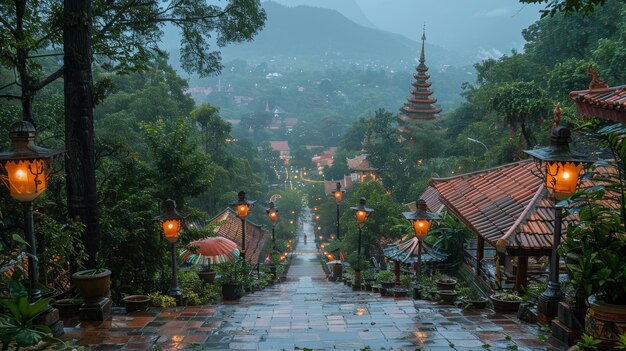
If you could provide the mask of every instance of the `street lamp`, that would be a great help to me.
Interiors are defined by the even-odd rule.
[[[549,318],[557,317],[558,303],[564,299],[564,293],[560,290],[559,277],[559,258],[557,250],[560,243],[562,232],[562,206],[557,204],[556,200],[564,200],[568,198],[576,191],[579,175],[584,163],[590,163],[594,161],[586,155],[570,150],[569,145],[571,141],[571,132],[567,127],[558,126],[552,130],[549,147],[533,150],[523,151],[535,159],[539,166],[545,167],[545,176],[546,188],[553,194],[555,201],[554,210],[555,221],[550,262],[550,278],[547,288],[538,298],[538,305],[539,313]]]
[[[342,201],[345,190],[341,190],[341,183],[337,181],[336,186],[336,190],[332,191],[333,197],[335,198],[336,204],[336,231],[337,239],[340,240],[340,210],[339,206]]]
[[[275,249],[275,226],[278,214],[278,210],[275,206],[273,201],[269,203],[269,207],[270,208],[266,209],[266,214],[267,213],[272,225],[272,240],[273,246]]]
[[[41,292],[36,286],[38,282],[38,264],[36,258],[36,245],[34,231],[33,208],[33,202],[47,187],[48,164],[63,151],[49,149],[37,146],[35,142],[36,130],[32,124],[26,121],[20,121],[11,126],[9,136],[11,143],[10,151],[0,153],[0,165],[6,170],[10,194],[15,200],[24,203],[25,217],[25,233],[28,246],[28,271],[30,300],[34,301],[41,297]]]
[[[361,269],[360,265],[361,261],[360,259],[361,245],[362,229],[366,221],[369,216],[373,211],[373,209],[365,207],[366,201],[366,197],[361,197],[359,201],[359,206],[350,208],[355,212],[356,222],[358,229],[358,235],[357,258],[357,267],[354,267],[355,271],[355,285],[358,287],[361,283]]]
[[[236,209],[237,215],[241,220],[242,230],[241,258],[245,261],[246,250],[245,239],[246,232],[245,227],[246,218],[248,214],[250,207],[257,201],[250,201],[246,199],[246,194],[243,190],[238,193],[238,201],[229,204]]]
[[[489,153],[488,149],[486,145],[480,141],[469,137],[467,137],[467,139],[468,141],[482,145],[485,149],[485,155],[487,156],[488,164],[488,168],[491,168],[491,157]]]
[[[418,252],[418,259],[416,268],[415,270],[417,275],[421,270],[421,260],[422,244],[421,240],[427,236],[430,226],[431,221],[441,218],[437,214],[430,211],[429,210],[424,199],[419,199],[415,201],[416,209],[414,212],[403,212],[403,217],[411,222],[415,235],[419,241]]]
[[[180,299],[182,293],[178,285],[176,255],[176,243],[179,237],[181,227],[183,220],[188,216],[184,216],[179,213],[176,208],[176,201],[169,199],[164,202],[164,208],[162,214],[153,218],[153,220],[161,222],[164,238],[171,244],[171,252],[172,272],[171,285],[169,295],[178,299]]]

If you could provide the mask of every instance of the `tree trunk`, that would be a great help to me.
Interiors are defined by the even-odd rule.
[[[65,130],[65,143],[67,155],[66,164],[66,177],[68,210],[70,218],[78,219],[84,223],[86,228],[83,237],[86,252],[88,256],[86,264],[87,268],[94,268],[96,264],[96,254],[99,248],[99,218],[97,206],[97,196],[95,172],[94,134],[93,119],[93,83],[91,67],[92,61],[92,52],[91,29],[92,15],[91,0],[64,0],[64,22],[63,34],[64,54]]]

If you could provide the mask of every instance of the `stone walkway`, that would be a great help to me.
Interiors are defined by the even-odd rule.
[[[313,238],[311,224],[305,221],[286,282],[246,296],[238,302],[207,306],[180,307],[162,310],[152,309],[146,312],[127,315],[117,314],[110,321],[72,324],[65,328],[65,339],[76,339],[81,344],[100,350],[182,350],[290,350],[306,348],[332,350],[360,350],[368,347],[374,350],[562,350],[567,348],[535,326],[521,322],[512,315],[497,314],[490,310],[468,311],[431,302],[381,297],[375,292],[354,292],[348,287],[340,283],[326,281],[313,241],[304,246],[302,238],[304,232]]]

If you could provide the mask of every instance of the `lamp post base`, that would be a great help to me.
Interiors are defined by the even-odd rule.
[[[549,281],[547,289],[538,297],[538,322],[545,324],[547,324],[558,315],[558,306],[560,302],[564,300],[564,293],[560,289],[560,284],[556,283],[550,282]]]

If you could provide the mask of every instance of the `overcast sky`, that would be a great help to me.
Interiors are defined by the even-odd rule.
[[[288,6],[307,5],[335,9],[354,21],[364,25],[401,34],[417,41],[421,37],[422,27],[425,22],[428,42],[465,55],[481,58],[488,56],[498,56],[503,53],[509,53],[511,49],[521,49],[524,42],[520,32],[539,18],[542,5],[524,5],[515,0],[272,0]]]

